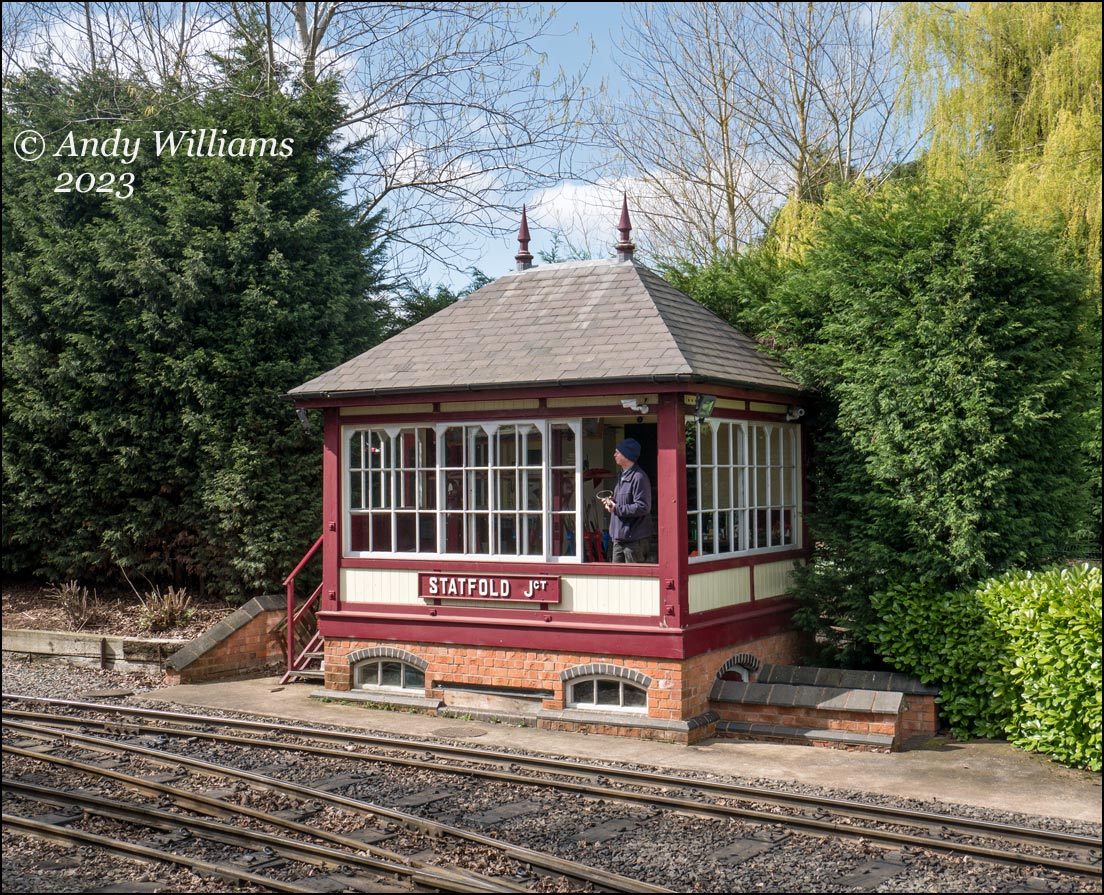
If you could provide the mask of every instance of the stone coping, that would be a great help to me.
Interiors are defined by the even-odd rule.
[[[905,697],[902,692],[889,692],[859,689],[848,689],[775,683],[751,683],[717,680],[710,694],[710,701],[791,708],[801,708],[874,714],[899,714]]]
[[[186,668],[257,617],[263,613],[275,610],[286,610],[287,603],[285,595],[274,594],[255,597],[213,626],[199,637],[191,641],[167,660],[166,666],[178,672]]]
[[[644,729],[681,732],[685,733],[716,722],[719,717],[715,712],[708,711],[688,720],[668,720],[651,718],[643,714],[569,709],[560,711],[543,709],[535,715],[538,720],[598,725],[631,729]]]
[[[374,705],[402,708],[412,708],[424,710],[438,710],[442,704],[439,700],[412,694],[357,690],[343,691],[321,689],[313,691],[309,694],[310,698],[315,699],[370,703]]]
[[[727,721],[719,721],[716,728],[718,734],[726,733],[758,737],[767,737],[814,742],[827,742],[839,745],[851,745],[892,749],[894,743],[894,736],[882,734],[866,734],[848,731],[794,727],[762,723],[754,723]]]
[[[764,664],[756,676],[756,683],[783,684],[852,690],[866,690],[903,693],[909,695],[936,695],[940,692],[938,687],[924,684],[914,677],[896,672],[875,671]]]

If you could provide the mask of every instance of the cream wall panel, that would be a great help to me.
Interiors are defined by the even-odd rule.
[[[635,399],[644,398],[644,403],[654,406],[658,404],[658,395],[641,396],[639,393],[630,395],[586,396],[563,398],[548,398],[546,403],[549,408],[562,407],[577,407],[619,405],[621,400],[631,398]]]
[[[659,583],[656,577],[640,578],[601,576],[565,576],[561,583],[563,599],[560,607],[568,611],[640,616],[657,615],[659,611]]]
[[[353,602],[424,605],[418,594],[418,581],[417,572],[388,569],[341,569],[341,593],[343,601]]]
[[[521,399],[517,400],[479,401],[455,402],[443,402],[440,406],[441,412],[450,412],[504,410],[527,410],[538,409],[540,405],[539,399]]]
[[[793,570],[797,563],[793,559],[780,562],[760,564],[754,567],[755,581],[755,594],[757,600],[778,596],[787,593],[790,589]]]
[[[383,415],[401,413],[423,413],[428,414],[433,412],[433,404],[427,403],[425,404],[405,404],[385,405],[366,407],[341,407],[340,416]]]
[[[550,605],[549,610],[640,616],[658,615],[658,579],[599,576],[565,576],[561,576],[561,603]],[[341,597],[345,602],[427,605],[418,594],[418,573],[413,571],[382,569],[342,569],[341,574]],[[443,600],[441,605],[495,608],[524,608],[528,604],[512,601]]]
[[[785,413],[787,409],[787,405],[770,403],[755,402],[751,402],[748,408],[752,411],[770,413]]]
[[[692,567],[689,579],[689,612],[700,612],[748,602],[751,600],[749,567],[742,567],[698,574],[693,574]]]

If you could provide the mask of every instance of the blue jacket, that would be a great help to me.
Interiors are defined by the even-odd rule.
[[[621,471],[614,488],[613,499],[616,509],[611,515],[609,534],[613,540],[624,541],[634,541],[653,535],[653,527],[651,515],[652,503],[652,491],[649,479],[639,465],[635,464],[628,469]]]

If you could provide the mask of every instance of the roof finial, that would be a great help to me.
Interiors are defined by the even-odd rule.
[[[530,241],[530,236],[527,223],[526,208],[524,204],[518,236],[518,240],[520,248],[515,258],[518,272],[532,268],[533,255],[528,251],[528,245]]]
[[[627,203],[627,194],[623,192],[623,202],[620,220],[618,226],[620,240],[615,246],[618,261],[632,261],[635,245],[630,241],[631,227]]]

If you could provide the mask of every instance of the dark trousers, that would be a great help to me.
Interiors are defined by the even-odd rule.
[[[651,537],[645,537],[634,541],[613,541],[613,546],[610,561],[614,563],[644,563],[648,561],[648,557]]]

